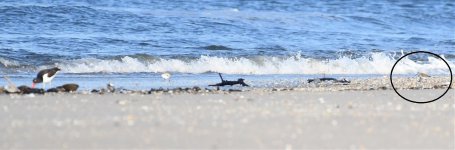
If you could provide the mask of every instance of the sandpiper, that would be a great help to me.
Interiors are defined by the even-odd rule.
[[[418,72],[416,76],[418,77],[418,82],[420,82],[424,79],[430,77],[431,77],[431,76],[427,74],[422,72]]]
[[[171,75],[169,72],[164,72],[166,73],[161,74],[161,77],[165,80],[170,81]]]

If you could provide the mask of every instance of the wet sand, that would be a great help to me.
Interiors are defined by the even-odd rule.
[[[379,148],[408,149],[455,149],[455,94],[453,89],[438,101],[427,104],[413,104],[402,99],[391,90],[387,90],[355,91],[286,91],[254,90],[242,92],[198,93],[194,94],[186,93],[122,94],[79,94],[13,95],[0,95],[0,149],[9,149],[50,148],[55,149],[68,148],[72,149],[83,148],[165,148],[180,149],[184,148],[209,149],[293,149],[360,148],[375,149]],[[431,97],[432,93],[443,91],[427,89],[428,90],[404,90],[403,92],[420,97]]]

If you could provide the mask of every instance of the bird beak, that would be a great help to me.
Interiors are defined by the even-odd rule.
[[[35,88],[35,83],[32,83],[32,88]]]

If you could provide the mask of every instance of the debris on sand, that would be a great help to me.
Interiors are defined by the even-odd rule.
[[[305,80],[300,81],[294,86],[286,86],[288,85],[281,86],[259,87],[250,88],[246,89],[240,88],[229,89],[229,88],[224,89],[219,86],[213,87],[204,86],[200,87],[196,86],[192,87],[158,88],[153,88],[149,90],[135,90],[120,88],[115,88],[113,84],[109,83],[107,87],[91,90],[91,93],[96,94],[105,94],[109,93],[118,94],[174,94],[187,93],[191,94],[204,93],[227,93],[249,91],[269,91],[267,92],[282,91],[359,91],[382,90],[392,90],[391,81],[388,77],[381,77],[380,78],[352,79],[352,80],[328,78],[309,79],[307,84]],[[450,84],[450,78],[446,77],[441,77],[433,76],[419,82],[415,77],[398,77],[393,79],[394,88],[398,90],[408,89],[409,90],[434,89],[447,89],[450,85],[453,89],[455,87],[455,83]],[[41,94],[54,92],[57,93],[74,92],[79,89],[79,85],[74,83],[67,84],[46,90],[33,88],[24,85],[17,88],[10,80],[8,86],[0,87],[0,94]],[[90,93],[90,91],[80,91],[83,92]]]
[[[60,93],[65,92],[65,89],[63,87],[59,86],[60,87],[52,88],[49,89],[45,92],[49,92],[52,93],[50,92]]]
[[[161,88],[161,87],[157,89],[153,88],[152,88],[147,92],[143,92],[148,94],[159,93],[192,93],[205,92],[205,89],[203,92],[202,88],[198,87],[199,86],[195,86],[191,88],[188,87],[186,88],[179,87],[171,89],[165,89]]]
[[[33,88],[23,85],[18,87],[20,95],[21,94],[43,94],[45,93],[44,89]]]
[[[4,76],[4,78],[7,82],[9,84],[4,87],[4,88],[7,94],[8,93],[18,93],[19,91],[19,90],[16,86],[9,78],[10,77]]]
[[[96,89],[92,89],[91,92],[92,93],[100,93],[100,90]]]
[[[78,86],[80,85],[72,83],[70,84],[65,84],[61,86],[66,92],[73,92],[78,91],[76,90],[80,87]]]
[[[316,83],[327,82],[337,83],[348,84],[352,82],[348,80],[347,80],[343,78],[343,79],[327,78],[316,78],[314,79],[309,79],[307,80],[309,84],[310,83],[314,83],[312,82]]]
[[[224,80],[220,72],[219,75],[221,79],[221,83],[219,83],[212,85],[208,85],[211,86],[224,86],[228,85],[232,86],[238,84],[244,86],[249,86],[248,84],[244,83],[244,79],[242,78],[240,78],[236,81],[232,81]]]
[[[70,84],[64,84],[64,85],[53,88],[47,90],[46,92],[54,92],[58,93],[67,92],[73,92],[77,91],[77,90],[79,87],[79,85],[72,83]]]

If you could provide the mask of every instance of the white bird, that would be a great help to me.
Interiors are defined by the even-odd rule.
[[[115,92],[115,88],[114,83],[113,85],[110,81],[107,85],[107,88],[108,92]]]
[[[161,74],[161,77],[165,80],[170,81],[171,75],[169,72],[164,72],[166,73]]]

